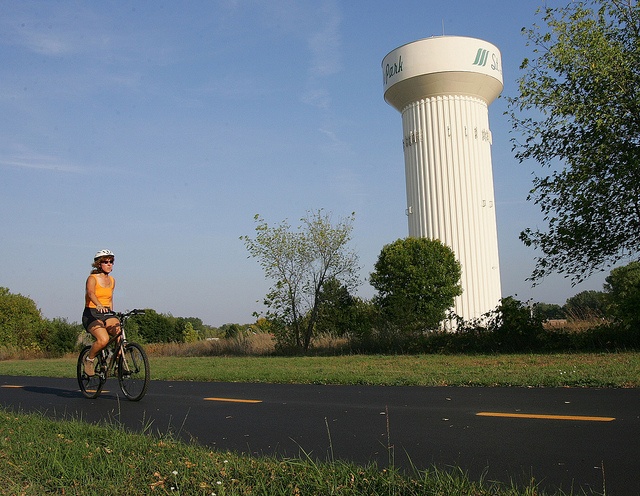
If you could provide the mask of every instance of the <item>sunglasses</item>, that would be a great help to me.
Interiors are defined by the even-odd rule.
[[[108,260],[104,261],[99,262],[102,264],[114,264],[114,260]]]

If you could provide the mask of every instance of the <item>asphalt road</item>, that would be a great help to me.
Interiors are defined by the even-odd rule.
[[[147,395],[138,403],[127,401],[120,392],[116,378],[108,380],[102,395],[96,400],[84,399],[73,379],[62,379],[0,376],[0,404],[25,411],[38,411],[57,418],[80,418],[91,422],[107,419],[117,420],[135,431],[150,426],[153,432],[173,432],[179,437],[221,450],[231,450],[255,455],[310,456],[321,460],[340,459],[364,464],[375,461],[381,468],[392,462],[401,468],[460,467],[475,479],[526,482],[533,478],[546,490],[591,490],[611,496],[640,494],[640,392],[636,389],[510,388],[390,387],[250,384],[152,381]]]

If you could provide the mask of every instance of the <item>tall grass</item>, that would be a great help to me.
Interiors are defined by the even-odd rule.
[[[186,356],[193,357],[216,356],[270,356],[275,354],[276,350],[275,340],[272,335],[265,333],[251,333],[228,338],[202,340],[191,343],[158,343],[145,345],[150,354],[157,356]],[[337,337],[329,335],[320,335],[314,339],[310,352],[313,355],[339,355],[349,352],[349,340],[344,337]]]
[[[5,360],[21,360],[37,358],[43,358],[47,357],[47,354],[43,352],[35,352],[32,350],[26,350],[13,345],[5,345],[0,347],[0,361]]]
[[[271,334],[261,333],[256,334],[239,335],[231,338],[214,339],[202,340],[191,343],[158,343],[145,345],[148,353],[157,356],[186,356],[191,357],[214,356],[262,356],[274,354],[275,346]]]
[[[554,321],[547,321],[544,328],[551,329],[561,329],[569,333],[579,333],[599,328],[606,324],[611,324],[612,322],[604,317],[600,312],[592,309],[576,309],[572,309],[566,312],[566,318]]]

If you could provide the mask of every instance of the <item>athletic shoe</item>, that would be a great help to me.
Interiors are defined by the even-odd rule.
[[[94,365],[95,357],[94,359],[90,359],[87,354],[84,360],[84,368],[85,372],[88,376],[92,376],[95,375],[95,363]]]

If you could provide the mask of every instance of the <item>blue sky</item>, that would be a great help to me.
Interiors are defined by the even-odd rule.
[[[366,280],[383,245],[408,235],[400,114],[383,101],[381,64],[384,55],[404,43],[442,34],[484,38],[502,51],[504,92],[489,108],[503,295],[560,304],[581,290],[602,288],[604,273],[575,288],[563,277],[550,277],[534,289],[525,279],[531,274],[536,253],[517,239],[522,228],[543,225],[536,206],[525,201],[536,164],[518,164],[512,153],[504,96],[515,96],[519,65],[528,52],[520,28],[533,25],[541,1],[483,0],[418,1],[240,0],[174,2],[162,1],[25,1],[0,3],[0,208],[0,285],[34,299],[45,316],[80,321],[85,280],[95,251],[107,247],[116,253],[117,309],[145,307],[177,316],[196,316],[211,325],[252,322],[270,285],[255,259],[250,259],[239,236],[254,234],[256,212],[272,225],[287,218],[293,225],[309,210],[323,208],[337,219],[356,213],[351,247],[359,253],[363,282],[358,294],[368,298],[374,293]]]

